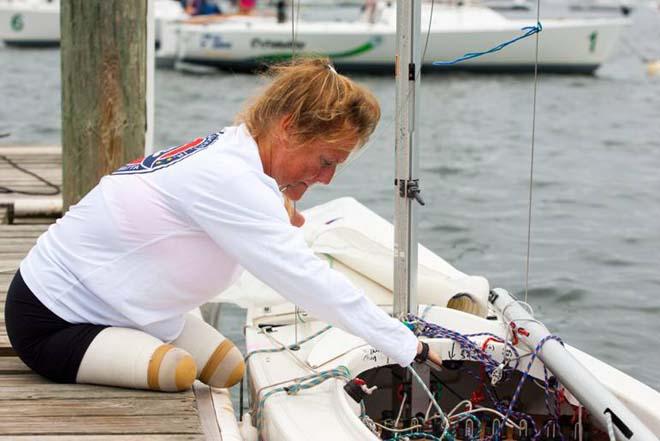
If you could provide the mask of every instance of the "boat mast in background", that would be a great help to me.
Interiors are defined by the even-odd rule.
[[[395,195],[394,250],[394,307],[393,311],[396,318],[408,312],[417,313],[417,257],[418,253],[417,238],[417,228],[415,218],[416,202],[424,203],[419,195],[420,189],[417,176],[419,161],[417,151],[418,130],[417,115],[420,111],[417,96],[420,83],[421,61],[420,27],[421,19],[421,0],[397,0],[396,102],[396,131],[395,142],[396,160],[395,181],[396,191]]]

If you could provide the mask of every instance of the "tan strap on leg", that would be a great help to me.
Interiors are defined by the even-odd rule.
[[[208,384],[212,376],[215,372],[218,366],[223,360],[229,351],[234,347],[233,343],[229,340],[225,339],[216,349],[206,363],[201,373],[199,378],[203,383]]]
[[[245,369],[243,356],[231,341],[227,339],[215,329],[191,314],[187,314],[186,321],[182,334],[171,344],[186,350],[194,357],[197,364],[201,369],[199,380],[211,386],[225,388],[236,384],[243,376]]]
[[[163,344],[154,351],[153,355],[149,363],[147,379],[149,388],[155,390],[160,390],[159,383],[159,376],[160,368],[162,361],[166,354],[169,350],[174,348],[174,346],[169,344]]]

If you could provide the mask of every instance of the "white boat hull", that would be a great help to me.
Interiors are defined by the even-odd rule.
[[[59,6],[58,2],[1,1],[0,6],[0,39],[9,45],[34,46],[54,46],[59,45],[60,37]]]
[[[358,22],[301,22],[296,28],[296,42],[292,43],[290,23],[276,23],[272,17],[234,17],[221,22],[208,24],[180,24],[170,31],[178,35],[159,55],[191,63],[237,69],[249,69],[267,62],[289,59],[294,44],[296,54],[317,54],[329,56],[337,66],[353,70],[371,70],[386,69],[389,73],[394,66],[396,34],[393,17],[383,18],[378,23]],[[539,59],[541,68],[547,71],[576,72],[593,72],[611,53],[627,20],[615,19],[548,20],[543,22]],[[434,17],[424,64],[455,59],[468,52],[483,51],[523,34],[522,27],[533,25],[532,21],[508,20],[491,10],[477,7],[447,8],[436,6]],[[435,69],[461,69],[510,71],[529,70],[535,63],[535,36],[518,41],[498,52],[466,61],[454,66],[442,66]],[[422,17],[424,35],[428,26],[428,17]]]
[[[313,433],[315,440],[334,441],[338,439],[355,440],[378,440],[358,418],[355,405],[343,390],[344,381],[330,380],[316,388],[301,392],[297,395],[277,394],[269,398],[264,404],[262,436],[263,440],[307,441]],[[570,353],[611,393],[624,403],[656,436],[660,436],[660,394],[642,383],[573,347],[566,346]],[[260,390],[268,391],[269,387],[293,378],[309,375],[310,371],[300,368],[286,353],[256,354],[250,362],[249,371],[250,390],[253,395]],[[428,320],[441,320],[445,326],[462,333],[490,331],[504,338],[506,332],[503,326],[494,326],[485,319],[481,319],[441,307],[436,307],[429,311]],[[359,341],[354,344],[355,348],[345,356],[323,365],[318,369],[329,369],[339,365],[346,365],[355,377],[378,364],[388,364],[386,359],[378,359],[371,364],[362,362],[375,354],[374,350],[367,346],[358,347]],[[303,345],[297,355],[304,360],[309,358],[312,352],[327,352],[323,345],[329,345],[327,339],[350,340],[347,335],[338,334]],[[248,327],[246,334],[248,352],[258,348],[273,347],[258,331]],[[294,326],[282,326],[273,335],[284,344],[294,344]],[[445,358],[453,352],[453,344],[448,340],[431,341],[431,346]],[[324,324],[316,322],[298,325],[298,334],[303,338],[322,328]],[[543,372],[541,363],[535,363],[532,373],[538,381],[543,381]],[[451,359],[462,360],[459,350]],[[350,350],[351,343],[341,346],[342,350]],[[335,354],[328,350],[327,360]]]
[[[299,344],[300,349],[292,353],[284,351],[253,353],[248,360],[248,377],[252,402],[251,419],[243,420],[245,425],[261,423],[260,438],[267,441],[292,440],[379,440],[359,419],[360,407],[343,391],[345,381],[331,379],[309,389],[293,394],[282,392],[264,396],[275,388],[294,384],[293,379],[343,366],[349,369],[351,377],[371,378],[365,371],[392,364],[383,354],[368,346],[365,342],[333,327],[314,338]],[[318,252],[332,252],[338,260],[347,263],[367,249],[378,255],[380,248],[390,248],[391,237],[383,237],[376,243],[367,244],[365,237],[371,241],[384,231],[380,226],[382,220],[376,215],[353,201],[338,200],[310,210],[307,214],[308,223],[304,228],[307,241]],[[294,305],[280,302],[278,293],[262,293],[258,302],[247,301],[246,346],[248,354],[265,349],[276,349],[305,339],[323,329],[327,325],[304,315],[294,326]],[[566,344],[568,351],[605,389],[623,403],[651,432],[651,436],[629,438],[642,440],[655,439],[660,433],[660,393],[602,362]],[[489,333],[504,339],[510,338],[509,327],[500,316],[487,318],[444,307],[446,300],[438,299],[438,306],[430,307],[421,306],[418,314],[428,321],[463,334]],[[389,290],[382,286],[380,291],[369,288],[381,271],[378,257],[361,265],[334,266],[338,270],[347,274],[356,285],[363,287],[375,303],[383,304]],[[521,400],[530,414],[539,414],[545,410],[544,390],[532,382],[542,383],[544,376],[543,364],[538,357],[529,370],[530,377],[521,395]],[[451,267],[439,257],[426,251],[420,253],[419,263],[427,277],[432,277],[431,269],[438,272],[435,276],[438,284],[448,286],[468,276]],[[434,338],[426,341],[446,360],[470,362],[470,356],[449,338]],[[505,352],[503,344],[490,341],[487,334],[472,339],[499,363]],[[345,226],[329,232],[326,221],[334,218],[341,210],[349,216],[354,213],[358,221],[344,220]],[[249,283],[239,284],[224,300],[238,301],[242,293],[247,300],[253,298]],[[454,406],[457,399],[446,393],[441,398],[441,406],[447,410]],[[350,233],[349,229],[364,224],[376,226],[373,232]],[[342,235],[348,238],[346,243],[339,243],[334,251],[329,248],[331,240],[338,240]],[[391,392],[384,391],[374,400],[386,402],[392,399]],[[469,396],[471,389],[464,389],[457,380],[451,387]],[[525,370],[530,358],[522,358],[518,370]],[[504,388],[504,396],[512,394],[514,381]],[[521,355],[528,351],[521,344],[517,348]],[[570,403],[576,405],[575,398],[567,395]],[[445,368],[444,373],[452,376],[452,370]],[[372,411],[380,405],[372,401]],[[264,306],[269,300],[275,306]],[[565,412],[572,408],[566,404]],[[446,288],[440,285],[439,293]],[[353,251],[346,244],[353,244]],[[260,290],[269,291],[263,285]]]
[[[60,42],[60,6],[59,1],[33,0],[0,0],[0,38],[5,44],[15,46],[58,46]],[[155,24],[155,39],[157,43],[160,41],[162,25],[165,22],[184,19],[189,17],[184,11],[180,4],[171,0],[154,0]]]

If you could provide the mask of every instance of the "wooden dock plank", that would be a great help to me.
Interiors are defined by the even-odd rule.
[[[25,237],[2,237],[0,244],[0,253],[7,251],[19,250],[21,251],[25,250],[26,246],[26,242],[27,242]],[[30,237],[26,239],[33,239]],[[32,242],[30,242],[31,247]]]
[[[81,400],[111,398],[147,398],[164,400],[179,399],[183,396],[193,396],[192,392],[178,393],[167,393],[142,390],[79,384],[63,384],[50,382],[36,374],[31,373],[26,375],[8,374],[0,374],[0,404],[6,400],[13,400],[18,397],[28,400],[57,399],[68,399]]]
[[[216,418],[214,406],[210,388],[200,382],[196,382],[193,387],[193,390],[197,401],[197,405],[200,416],[203,431],[206,437],[207,441],[222,441],[221,431]]]
[[[65,417],[69,418],[87,416],[149,416],[162,415],[197,416],[194,406],[195,398],[188,396],[175,399],[161,400],[157,398],[137,398],[133,397],[88,399],[78,401],[63,399],[22,400],[3,400],[0,409],[0,419],[17,415],[34,418],[51,417]]]
[[[2,375],[15,374],[21,374],[32,373],[31,369],[24,364],[18,357],[0,357],[0,372]]]
[[[15,190],[49,194],[54,190],[36,178],[17,169],[9,161],[40,176],[53,184],[62,187],[62,155],[60,146],[0,146],[0,186],[7,187]],[[24,195],[16,193],[2,193],[0,197],[0,203],[13,203],[18,200],[42,198],[45,196],[33,195]],[[61,195],[47,197],[61,201]]]
[[[155,416],[149,415],[127,416],[116,415],[104,416],[39,417],[39,419],[17,415],[7,417],[0,417],[0,427],[5,435],[20,434],[29,434],[33,435],[50,434],[136,434],[134,435],[163,433],[184,434],[199,434],[199,419],[196,414],[191,416],[171,415],[164,416],[160,415]]]

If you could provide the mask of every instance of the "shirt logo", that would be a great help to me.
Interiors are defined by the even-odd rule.
[[[149,173],[172,165],[206,148],[218,139],[221,132],[209,135],[204,138],[198,138],[186,144],[161,150],[148,156],[137,159],[121,167],[112,173],[112,175],[119,175]]]

